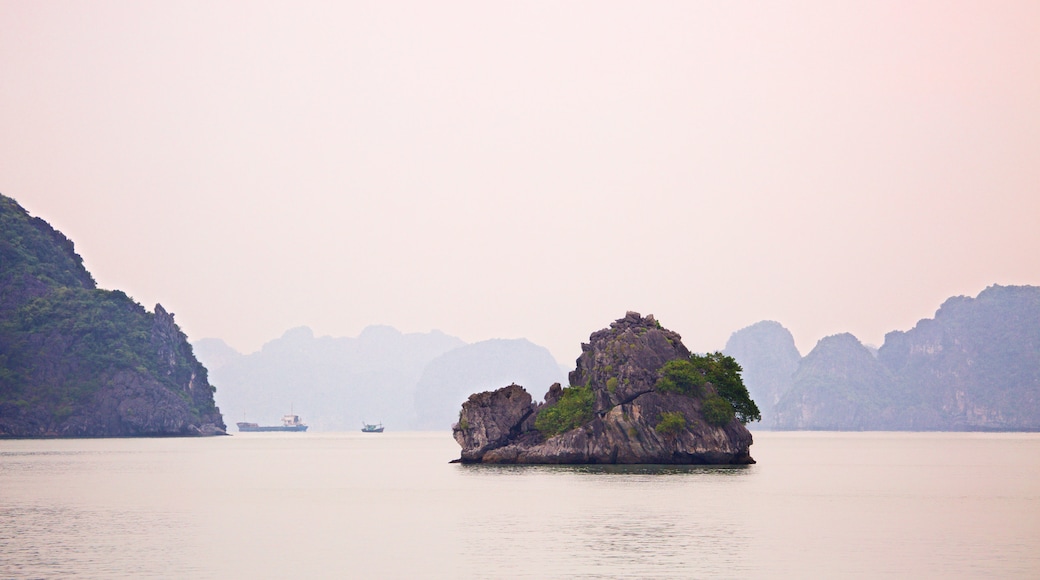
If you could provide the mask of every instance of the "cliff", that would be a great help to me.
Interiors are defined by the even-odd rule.
[[[877,354],[878,361],[893,375],[901,389],[917,394],[914,403],[921,411],[921,428],[949,430],[1040,430],[1040,288],[1032,286],[994,286],[984,289],[976,298],[960,296],[946,300],[931,319],[920,320],[910,331],[889,333]]]
[[[952,297],[943,303],[932,318],[920,320],[911,330],[888,332],[883,345],[874,353],[849,333],[825,338],[791,371],[789,366],[772,364],[770,352],[776,351],[776,341],[744,341],[741,349],[726,348],[744,367],[750,392],[764,384],[788,385],[771,408],[766,398],[762,415],[772,418],[765,426],[780,429],[963,431],[990,430],[1040,430],[1040,288],[1029,286],[993,286],[982,291],[977,297]],[[736,332],[730,343],[738,342]]]
[[[0,437],[100,437],[125,436],[209,435],[225,433],[225,426],[213,400],[214,388],[209,384],[206,370],[195,358],[185,336],[160,304],[151,314],[121,291],[99,290],[74,249],[73,243],[40,218],[32,217],[12,199],[0,195]]]
[[[524,388],[514,384],[494,391],[474,394],[462,405],[458,423],[453,426],[453,435],[462,448],[460,462],[551,464],[619,463],[690,464],[745,464],[754,462],[749,453],[752,437],[738,417],[749,401],[741,384],[744,400],[729,401],[718,393],[726,391],[708,379],[727,362],[723,356],[692,357],[678,334],[661,327],[653,317],[630,312],[625,317],[592,334],[569,377],[571,386],[565,389],[554,383],[541,403],[535,403]],[[734,362],[729,374],[740,373]]]

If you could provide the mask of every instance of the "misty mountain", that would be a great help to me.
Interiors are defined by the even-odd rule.
[[[742,379],[752,399],[756,402],[761,412],[762,421],[755,425],[771,426],[775,418],[773,409],[780,399],[791,387],[793,376],[798,367],[801,357],[790,331],[776,321],[762,321],[732,333],[726,344],[724,354],[734,357],[743,368]]]
[[[244,356],[220,339],[214,338],[206,338],[192,343],[193,350],[198,359],[205,361],[205,365],[210,371],[218,369],[242,358]]]
[[[974,298],[960,296],[948,299],[940,308],[933,319],[922,320],[910,331],[888,333],[878,353],[878,360],[896,376],[901,387],[919,392],[921,410],[935,410],[939,414],[933,428],[962,430],[989,429],[1040,429],[1040,288],[1029,286],[991,286]]]
[[[460,347],[444,354],[430,362],[425,368],[416,388],[415,403],[417,417],[416,428],[428,430],[441,429],[454,423],[463,402],[473,393],[493,390],[515,383],[526,387],[532,392],[539,394],[546,392],[553,383],[566,381],[566,375],[546,348],[534,344],[524,339],[494,339]]]
[[[210,370],[210,376],[217,387],[216,398],[230,424],[242,420],[274,425],[291,407],[314,431],[354,431],[362,421],[381,421],[390,429],[449,429],[460,407],[459,391],[472,392],[471,387],[496,388],[514,382],[528,381],[544,389],[564,375],[548,351],[525,340],[496,340],[468,345],[462,340],[439,332],[404,334],[389,326],[369,326],[356,338],[316,337],[306,326],[289,330],[283,336],[265,344],[260,351],[243,356],[219,339],[204,339],[194,343],[196,355]]]
[[[315,337],[311,329],[304,327],[289,330],[279,338],[264,344],[260,351],[246,355],[236,353],[226,345],[213,339],[199,341],[197,354],[204,365],[212,364],[211,379],[217,387],[216,397],[230,423],[244,420],[266,424],[278,424],[279,418],[293,408],[313,430],[325,431],[355,430],[363,420],[381,421],[394,426],[410,425],[414,419],[414,388],[426,364],[441,354],[464,344],[460,339],[438,332],[405,334],[387,326],[370,326],[355,338]]]
[[[791,386],[774,408],[774,426],[786,429],[850,430],[894,429],[897,424],[905,425],[904,429],[914,429],[912,419],[904,399],[911,394],[900,390],[894,378],[864,345],[851,334],[844,333],[821,339],[814,348],[800,363],[791,380]]]
[[[875,352],[847,333],[823,338],[790,375],[787,367],[773,363],[776,344],[748,340],[743,329],[730,339],[740,346],[731,353],[744,368],[745,381],[765,416],[774,417],[762,427],[782,429],[887,430],[1040,430],[1040,288],[1031,286],[994,286],[986,289],[975,298],[960,296],[946,300],[931,319],[920,320],[911,330],[888,332],[883,345]],[[789,385],[770,410],[771,385]]]

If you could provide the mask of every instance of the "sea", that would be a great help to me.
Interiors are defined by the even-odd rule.
[[[0,440],[0,578],[944,578],[1040,578],[1040,433],[909,433],[755,432],[754,465],[725,467],[623,466],[485,466],[448,463],[460,453],[450,433],[254,433],[212,438]]]

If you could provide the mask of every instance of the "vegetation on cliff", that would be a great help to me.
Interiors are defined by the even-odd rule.
[[[660,420],[655,427],[655,431],[664,435],[676,435],[687,427],[687,422],[684,415],[680,412],[666,412],[660,413]]]
[[[691,354],[690,359],[677,359],[666,362],[660,371],[660,377],[655,386],[659,392],[672,392],[688,396],[706,398],[711,408],[716,424],[723,424],[735,416],[744,424],[761,419],[760,410],[751,398],[741,378],[741,368],[734,358],[718,352],[703,355]],[[708,388],[710,384],[716,393],[714,399]]]
[[[742,369],[733,357],[725,355],[720,352],[714,352],[703,356],[695,355],[691,357],[693,365],[713,386],[718,396],[725,400],[732,408],[737,418],[744,424],[754,421],[759,421],[761,417],[757,404],[752,400],[741,378]]]
[[[53,409],[60,415],[68,415],[74,406],[98,390],[104,373],[112,368],[139,369],[145,372],[156,370],[155,358],[146,356],[149,345],[151,325],[143,309],[120,291],[88,290],[77,288],[57,288],[48,295],[33,299],[2,323],[0,334],[4,337],[5,373],[0,382],[5,400],[21,407],[39,405]],[[53,356],[55,339],[62,342],[60,362],[67,366],[64,372],[56,372],[53,380],[37,383],[32,380],[37,363],[57,363]]]
[[[717,426],[722,426],[734,419],[736,415],[733,405],[726,399],[718,395],[712,395],[707,397],[702,408],[706,421],[711,424]]]
[[[183,335],[160,305],[151,314],[121,291],[98,290],[70,241],[39,218],[32,217],[12,199],[0,196],[0,395],[0,436],[95,436],[199,434],[223,432],[225,426],[213,401],[213,390],[206,378],[206,369],[196,361]]]
[[[41,218],[31,216],[13,199],[0,195],[0,312],[10,309],[12,305],[22,302],[28,297],[39,296],[56,287],[68,287],[93,289],[96,283],[83,266],[81,257],[75,253],[72,241],[51,227]]]
[[[661,377],[655,385],[657,390],[661,392],[672,392],[687,396],[703,396],[702,389],[706,384],[708,380],[694,365],[690,359],[675,359],[667,362],[660,370]]]
[[[594,416],[593,411],[594,396],[590,386],[573,386],[563,389],[560,399],[554,405],[548,406],[539,413],[535,421],[535,428],[546,437],[551,437],[556,435],[584,425],[592,420]]]

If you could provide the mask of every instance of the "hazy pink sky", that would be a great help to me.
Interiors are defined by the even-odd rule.
[[[974,295],[990,284],[1040,284],[1040,2],[392,2],[19,2],[0,0],[0,190],[71,237],[102,288],[121,288],[150,309],[157,301],[173,312],[190,338],[219,337],[248,353],[292,326],[309,325],[319,334],[353,336],[369,324],[388,324],[409,332],[439,329],[469,341],[522,336],[548,347],[561,362],[572,362],[588,334],[631,310],[654,314],[695,350],[721,349],[732,330],[770,318],[790,327],[803,354],[825,335],[846,331],[877,345],[888,330],[909,328],[953,294]]]

